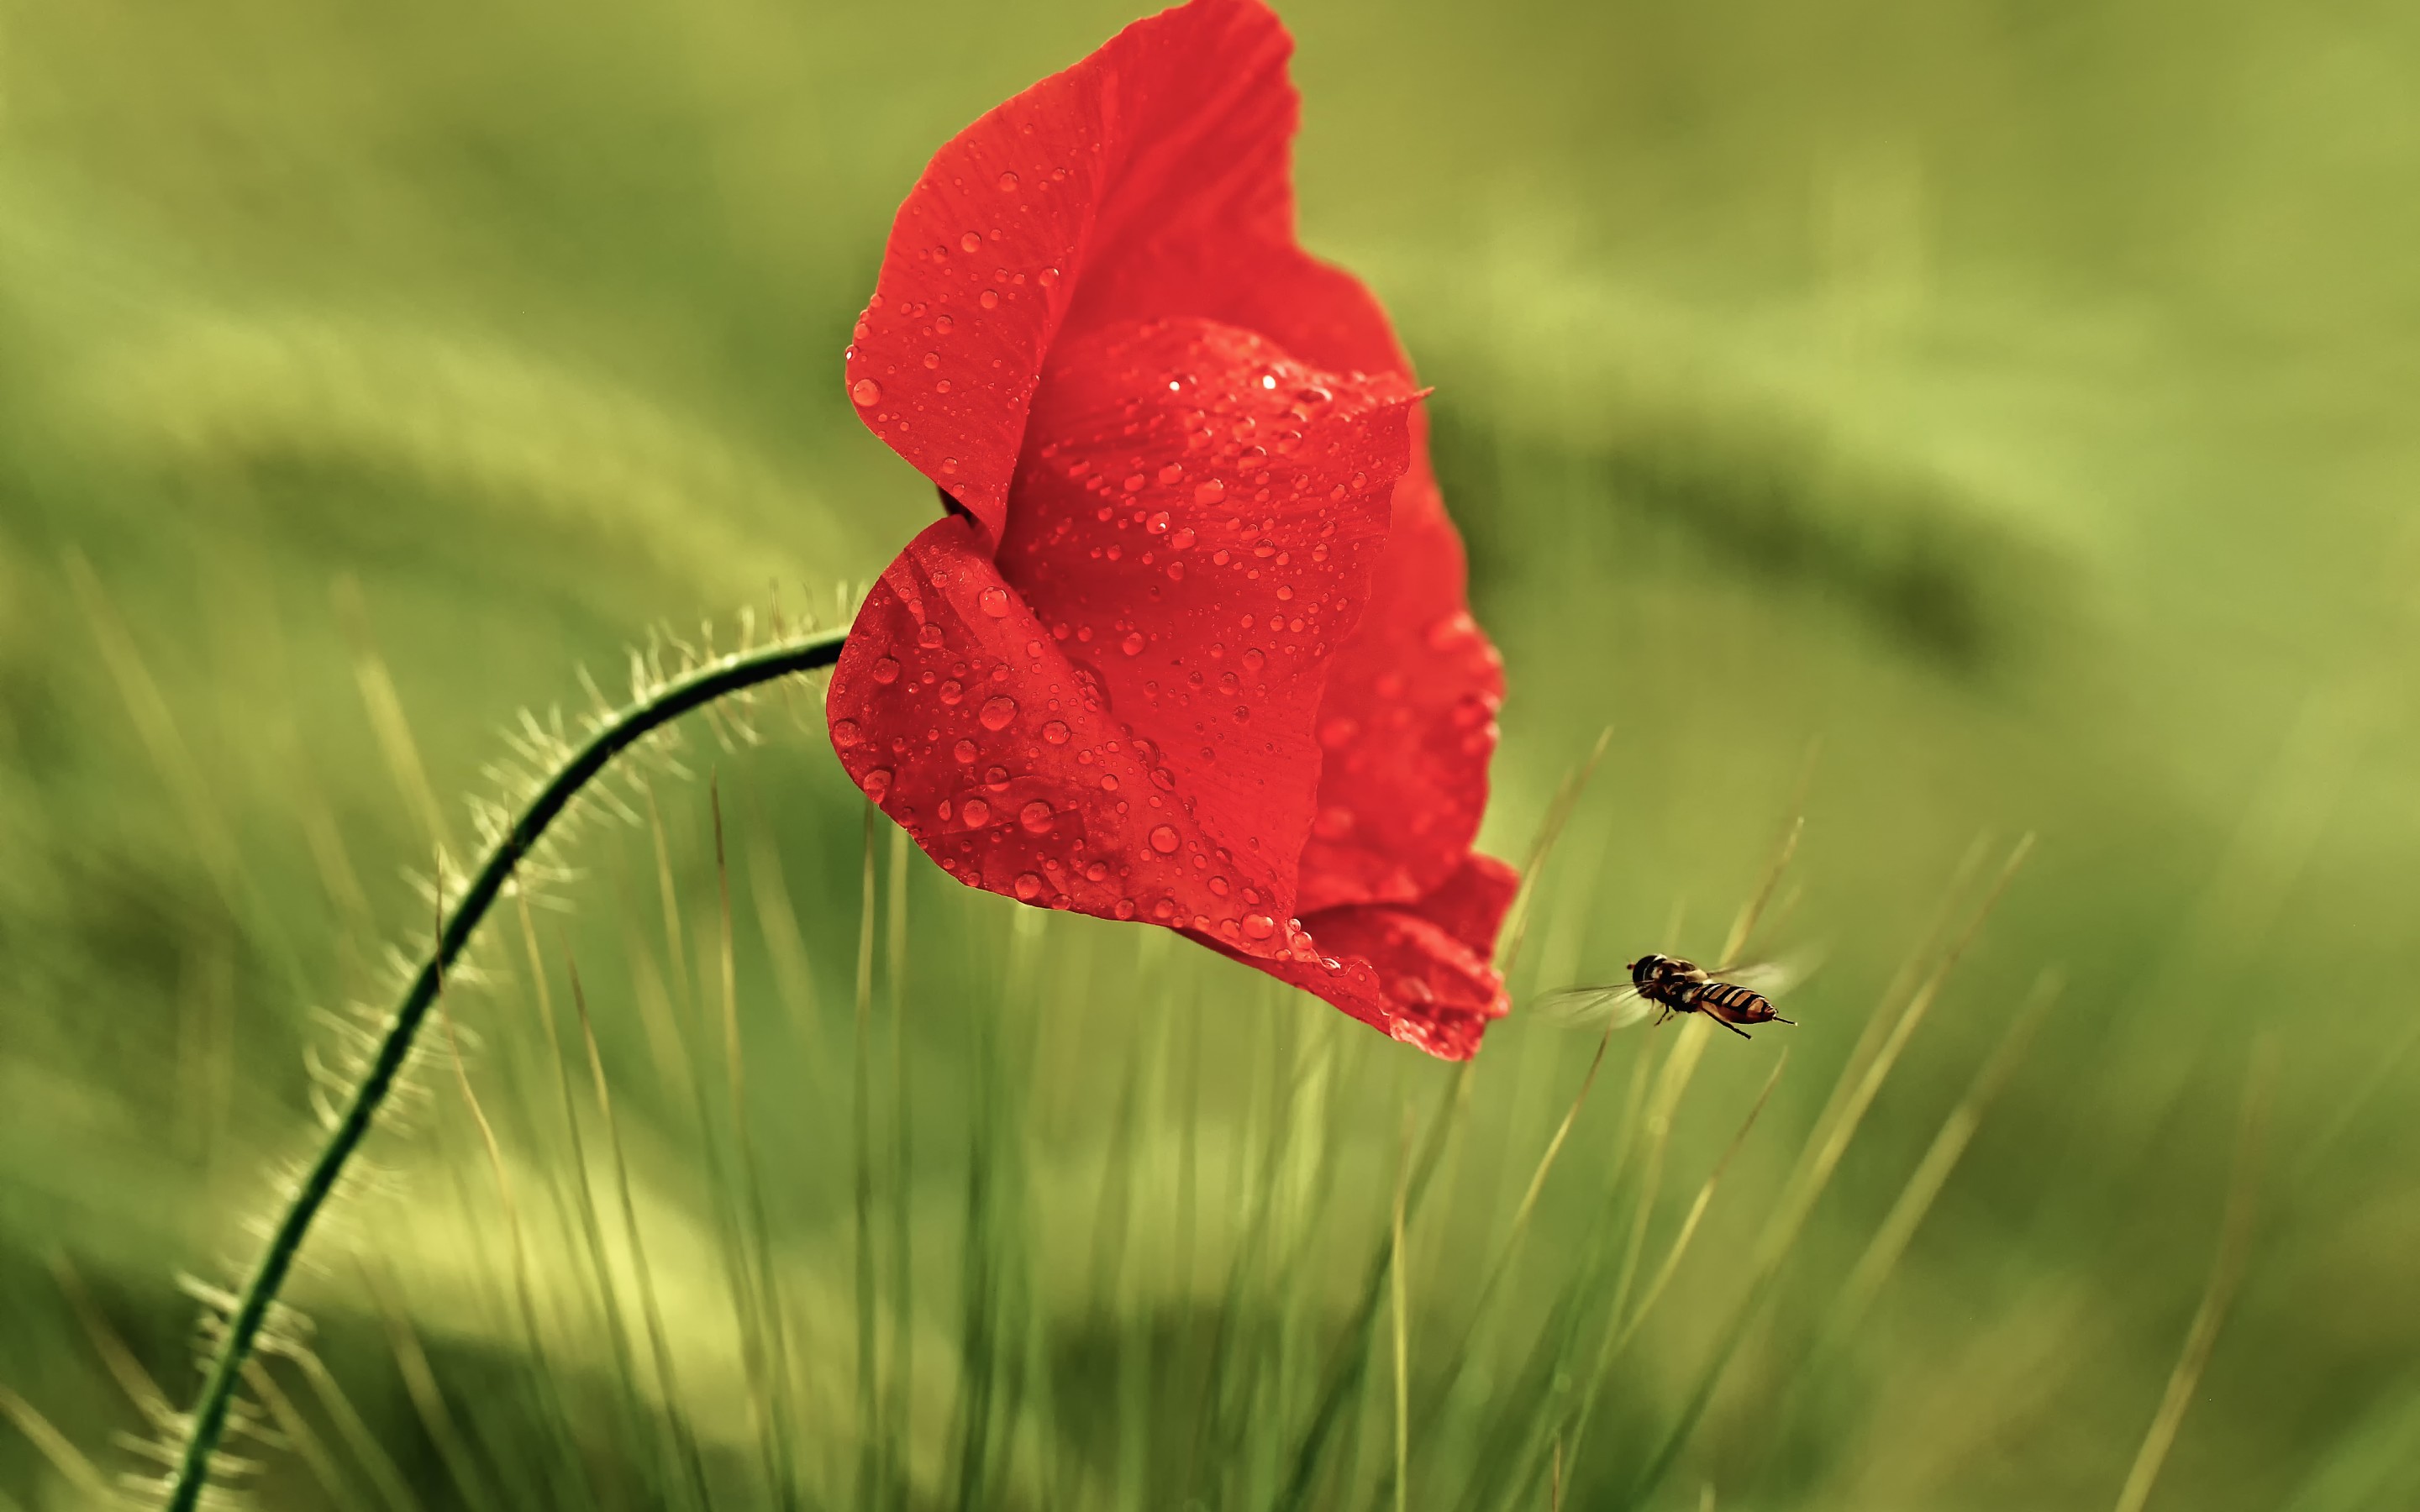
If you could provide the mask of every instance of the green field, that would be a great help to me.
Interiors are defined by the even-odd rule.
[[[2391,5],[1298,3],[1302,239],[1369,280],[1431,383],[1436,459],[1511,684],[1484,849],[1519,859],[1602,729],[1611,744],[1536,881],[1515,1002],[1656,950],[1712,957],[1804,814],[1759,937],[1826,959],[1753,1044],[1686,1024],[1598,1039],[1512,1015],[1464,1074],[1163,932],[1047,915],[957,887],[866,815],[800,689],[634,764],[533,909],[500,912],[362,1175],[308,1249],[232,1448],[257,1505],[360,1512],[543,1507],[1691,1508],[2361,1512],[2420,1504],[2420,948],[2412,930],[2420,864],[2420,20]],[[509,777],[518,721],[627,692],[630,664],[782,621],[832,623],[933,510],[932,491],[861,427],[839,365],[900,195],[950,132],[1133,17],[1112,7],[790,3],[0,0],[0,1512],[102,1505],[194,1394],[200,1292],[239,1280],[361,1032],[431,926],[421,877]]]

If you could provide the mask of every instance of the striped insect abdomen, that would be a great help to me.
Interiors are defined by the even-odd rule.
[[[1709,980],[1692,994],[1692,1007],[1735,1024],[1753,1024],[1770,1020],[1776,1015],[1772,1004],[1761,994],[1743,986]]]

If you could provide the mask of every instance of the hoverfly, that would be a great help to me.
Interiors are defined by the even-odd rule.
[[[1651,953],[1629,964],[1629,983],[1569,988],[1545,995],[1537,1006],[1544,1016],[1573,1026],[1621,1027],[1642,1021],[1654,1007],[1658,1025],[1675,1013],[1699,1012],[1745,1038],[1753,1038],[1740,1026],[1765,1023],[1794,1024],[1777,1014],[1768,995],[1783,991],[1804,974],[1804,970],[1775,963],[1732,965],[1708,970],[1683,959]]]

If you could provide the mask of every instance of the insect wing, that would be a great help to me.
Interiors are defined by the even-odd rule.
[[[1714,980],[1746,988],[1768,997],[1776,996],[1804,981],[1821,963],[1820,953],[1802,951],[1777,959],[1746,963],[1708,971],[1705,975]]]
[[[1535,1001],[1533,1011],[1544,1021],[1573,1028],[1621,1027],[1645,1020],[1653,1007],[1632,983],[1572,988],[1548,994]]]

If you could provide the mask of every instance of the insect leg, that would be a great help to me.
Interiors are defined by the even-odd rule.
[[[1754,1038],[1744,1029],[1718,1015],[1709,1012],[1705,1016],[1744,1038]]]

